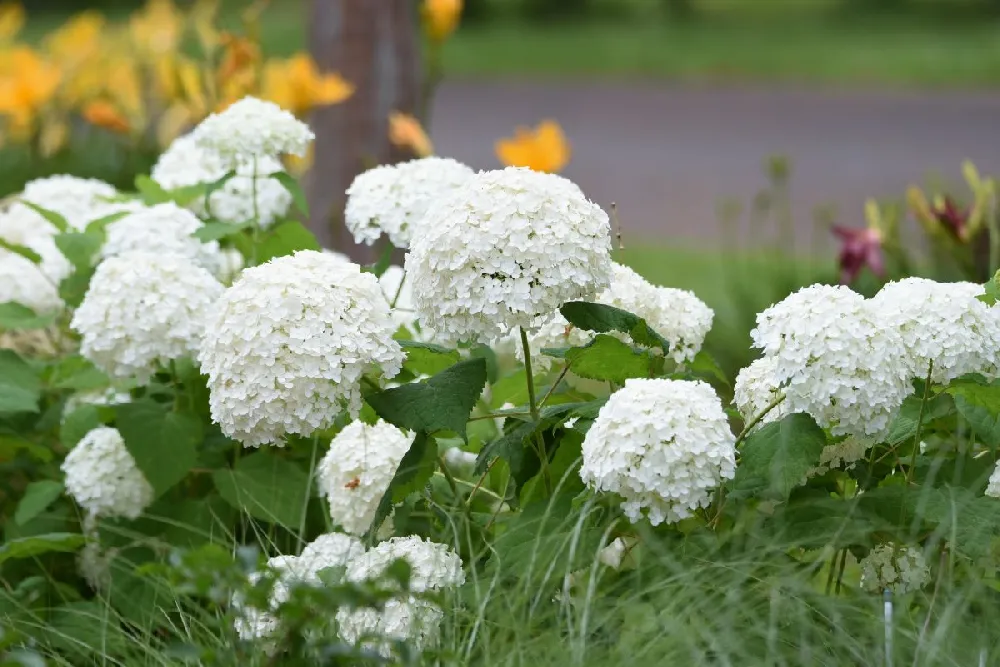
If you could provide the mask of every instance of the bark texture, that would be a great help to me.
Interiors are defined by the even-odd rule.
[[[336,71],[355,86],[355,93],[344,103],[316,111],[312,119],[316,137],[314,163],[306,183],[311,212],[310,226],[323,246],[347,253],[356,261],[371,262],[375,255],[375,249],[355,245],[343,222],[345,191],[358,173],[377,164],[399,161],[407,156],[388,142],[388,114],[394,110],[415,114],[420,102],[421,72],[420,38],[416,3],[412,0],[312,0],[309,16],[309,44],[313,56],[322,71]]]

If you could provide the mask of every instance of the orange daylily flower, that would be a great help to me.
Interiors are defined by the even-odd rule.
[[[498,140],[495,146],[496,154],[501,163],[507,166],[527,167],[540,172],[556,173],[562,170],[569,161],[571,150],[560,125],[551,119],[541,122],[534,130],[519,126],[515,131],[514,137]]]
[[[399,112],[392,112],[389,116],[389,139],[395,146],[409,149],[419,157],[426,157],[434,154],[433,145],[423,128],[417,119],[410,115]]]
[[[83,109],[81,114],[85,120],[93,125],[104,128],[116,133],[127,134],[130,130],[130,124],[127,118],[110,102],[106,100],[96,100],[87,104]]]
[[[354,93],[354,87],[335,73],[321,74],[314,61],[308,54],[299,53],[284,61],[270,61],[264,69],[262,96],[296,115],[301,116],[315,107],[340,103]]]
[[[9,116],[13,124],[21,126],[29,125],[39,109],[54,96],[61,78],[60,70],[47,62],[29,47],[17,47],[0,54],[0,115]]]
[[[11,2],[10,1],[0,3],[0,41],[8,41],[17,35],[23,26],[25,21],[25,11],[22,5],[18,2]]]
[[[460,19],[463,7],[463,0],[424,0],[422,7],[422,14],[425,32],[430,39],[437,42],[441,42],[451,35],[457,27]]]

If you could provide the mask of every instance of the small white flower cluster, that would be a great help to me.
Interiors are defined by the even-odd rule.
[[[13,302],[26,306],[37,314],[49,314],[61,311],[65,305],[59,295],[57,284],[30,260],[16,253],[0,248],[0,303]]]
[[[899,595],[921,589],[928,581],[930,572],[922,552],[914,547],[890,544],[878,545],[864,558],[860,561],[861,573],[861,588],[873,592],[881,592],[887,589]]]
[[[362,535],[369,530],[381,499],[388,488],[403,458],[412,444],[414,436],[380,420],[373,426],[360,421],[353,421],[332,439],[330,448],[317,467],[318,486],[321,496],[325,496],[328,502],[332,521],[348,533]]]
[[[985,495],[989,497],[1000,498],[1000,463],[998,463],[995,468],[988,481],[988,485],[986,490]]]
[[[212,416],[226,434],[249,446],[281,443],[282,436],[289,433],[307,435],[329,426],[344,407],[356,416],[361,407],[361,377],[367,374],[390,379],[400,371],[405,355],[392,337],[394,330],[388,307],[374,275],[362,273],[359,267],[318,251],[301,251],[243,271],[233,285],[225,291],[209,317],[199,359],[204,373],[208,375]]]
[[[292,203],[292,196],[282,184],[267,175],[283,170],[281,162],[273,156],[259,156],[256,161],[256,187],[254,181],[255,166],[253,160],[240,162],[235,169],[235,175],[222,186],[209,195],[207,209],[204,196],[197,197],[187,205],[196,215],[210,217],[227,223],[240,223],[257,218],[261,228],[267,228],[287,212]],[[166,190],[173,190],[190,186],[215,183],[228,173],[227,166],[217,154],[198,145],[192,133],[176,139],[160,156],[151,173],[151,178]]]
[[[582,447],[583,462],[580,472],[582,480],[594,490],[616,493],[623,497],[622,510],[635,523],[645,514],[653,525],[678,522],[691,516],[693,512],[710,504],[712,490],[735,475],[735,441],[719,398],[708,384],[700,381],[657,379],[628,379],[622,389],[611,395],[586,435]]]
[[[488,342],[508,335],[515,327],[533,328],[541,316],[548,316],[569,300],[587,299],[609,286],[611,277],[610,226],[606,213],[587,199],[575,184],[561,177],[518,167],[474,174],[462,188],[434,203],[426,214],[430,221],[412,241],[405,265],[413,287],[413,295],[419,321],[441,342],[472,341]]]
[[[788,414],[787,405],[783,400],[765,414],[765,410],[781,397],[781,392],[777,380],[778,357],[766,356],[754,361],[738,373],[734,383],[734,404],[747,423],[763,413],[764,415],[755,428],[759,428],[765,424],[781,419]]]
[[[106,232],[106,240],[100,254],[105,258],[117,256],[136,251],[187,256],[196,264],[218,276],[224,272],[225,267],[218,241],[202,242],[193,235],[203,226],[202,220],[189,211],[170,202],[140,209],[108,225]]]
[[[82,303],[74,315],[70,326],[81,335],[81,354],[110,376],[123,379],[134,378],[143,383],[162,366],[172,360],[197,355],[208,315],[223,291],[223,286],[206,270],[194,264],[187,256],[144,252],[132,252],[105,260],[98,265]]]
[[[267,567],[276,573],[268,609],[258,609],[244,604],[240,596],[233,596],[232,604],[237,611],[234,627],[241,639],[246,640],[268,639],[280,625],[276,613],[279,606],[288,600],[291,586],[296,584],[316,586],[322,583],[320,573],[331,568],[347,568],[349,564],[364,554],[364,547],[358,539],[339,533],[326,533],[304,547],[300,556],[278,555],[267,560]],[[264,574],[258,572],[250,574],[250,584],[256,584]]]
[[[297,119],[294,115],[271,102],[248,96],[232,104],[222,112],[211,114],[191,132],[198,146],[217,155],[228,170],[255,160],[274,158],[287,154],[303,157],[315,136],[307,125]]]
[[[595,302],[622,309],[643,318],[651,328],[665,338],[670,345],[668,356],[677,363],[689,362],[698,354],[712,325],[714,312],[692,293],[684,290],[655,286],[627,266],[613,262],[611,285],[596,297]],[[543,369],[551,367],[552,359],[540,353],[543,348],[571,347],[585,345],[594,334],[573,327],[557,310],[529,338],[533,365]],[[618,339],[631,344],[631,339],[626,333],[612,332]],[[517,340],[515,356],[523,362],[523,352]],[[516,332],[511,335],[520,339]]]
[[[913,377],[926,377],[932,361],[932,381],[942,384],[969,373],[997,374],[1000,363],[1000,315],[990,306],[976,298],[985,291],[981,285],[966,282],[941,283],[921,278],[908,278],[886,284],[872,300],[872,306],[877,310],[880,323],[900,331],[911,368],[910,372]]]
[[[465,579],[461,558],[447,546],[413,536],[392,538],[379,544],[348,566],[347,577],[352,582],[378,581],[383,579],[390,564],[401,559],[411,567],[409,591],[417,594],[444,590],[462,585]],[[336,614],[341,636],[348,643],[356,644],[363,639],[378,637],[385,640],[365,642],[366,647],[388,657],[391,652],[390,640],[403,640],[411,642],[418,651],[435,640],[443,614],[439,607],[429,601],[409,595],[402,599],[393,599],[380,611],[372,609],[342,610]]]
[[[347,201],[345,211],[345,223],[357,242],[372,245],[384,232],[396,248],[408,248],[416,228],[423,229],[421,222],[433,202],[448,196],[463,186],[475,173],[471,168],[450,158],[427,157],[393,165],[382,165],[366,171],[356,177],[347,191]]]
[[[61,466],[65,476],[65,486],[68,494],[90,515],[112,518],[121,517],[129,519],[136,519],[153,500],[154,490],[138,468],[117,428],[99,427],[88,432],[67,455]]]
[[[869,441],[877,441],[886,435],[891,422],[903,401],[912,392],[910,367],[901,336],[895,328],[883,326],[878,312],[872,303],[844,286],[813,285],[802,289],[757,315],[757,327],[750,333],[755,345],[774,360],[774,381],[759,380],[766,387],[781,387],[785,397],[783,409],[788,413],[807,413],[836,436],[849,435]]]

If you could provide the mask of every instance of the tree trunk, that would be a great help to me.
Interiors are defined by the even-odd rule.
[[[416,4],[413,0],[312,0],[309,21],[309,43],[312,54],[321,71],[336,71],[355,86],[355,92],[346,102],[316,111],[312,119],[316,138],[313,164],[306,186],[311,212],[310,227],[324,246],[348,253],[355,261],[371,262],[375,255],[374,249],[356,245],[343,224],[345,192],[356,175],[371,166],[399,161],[407,156],[388,142],[388,116],[392,110],[415,114],[420,100],[421,70],[420,38]]]

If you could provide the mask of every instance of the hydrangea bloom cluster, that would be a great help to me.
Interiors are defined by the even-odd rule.
[[[254,184],[254,164],[253,160],[240,162],[235,169],[235,175],[209,196],[207,209],[204,197],[197,197],[187,206],[199,216],[210,216],[226,223],[242,223],[257,216],[258,223],[263,229],[271,225],[287,212],[292,203],[292,196],[281,183],[266,176],[284,169],[281,162],[273,156],[258,156],[256,163],[256,188]],[[200,147],[191,133],[176,139],[160,156],[151,173],[151,178],[164,188],[170,190],[219,181],[229,170],[221,158],[214,152]]]
[[[719,398],[705,382],[659,379],[628,379],[623,388],[611,395],[586,435],[582,446],[583,464],[579,475],[593,490],[616,493],[623,497],[622,510],[631,521],[636,522],[645,514],[653,525],[679,522],[710,503],[712,489],[735,475],[735,441]]]
[[[605,212],[587,199],[575,184],[561,177],[516,167],[476,174],[451,195],[433,204],[426,215],[435,222],[425,226],[413,241],[405,265],[414,290],[413,297],[420,322],[442,342],[466,341],[489,341],[506,335],[516,327],[532,328],[541,316],[548,316],[569,300],[590,298],[611,284],[610,226]]]
[[[101,252],[102,257],[111,257],[139,251],[187,256],[196,264],[211,271],[216,275],[220,275],[225,267],[217,241],[202,242],[193,235],[202,227],[202,221],[191,212],[171,202],[167,202],[135,211],[112,223],[106,228],[106,240]]]
[[[41,268],[30,260],[16,253],[0,248],[0,303],[13,302],[26,306],[38,314],[46,314],[61,311],[64,305],[58,293],[57,284],[43,272]]]
[[[367,373],[391,378],[400,371],[404,356],[399,344],[392,339],[393,323],[376,278],[356,266],[320,252],[301,251],[243,271],[233,285],[225,291],[209,319],[199,359],[209,379],[211,413],[225,434],[250,447],[279,442],[288,433],[307,435],[330,425],[344,406],[356,415],[361,409],[361,378]]]
[[[734,403],[743,419],[747,423],[761,415],[781,394],[776,375],[778,363],[777,357],[766,356],[757,359],[738,373],[734,383]],[[778,421],[788,414],[787,404],[783,401],[770,409],[758,423],[757,428],[774,421]]]
[[[809,413],[821,427],[830,429],[834,436],[849,435],[876,442],[885,436],[892,420],[903,401],[912,392],[910,368],[901,336],[895,328],[883,326],[877,309],[860,295],[843,286],[814,285],[804,288],[757,315],[757,327],[750,333],[755,346],[774,359],[774,381],[785,394],[784,409],[790,413]]]
[[[395,165],[382,165],[364,172],[356,177],[347,191],[348,198],[345,210],[345,223],[357,242],[371,245],[385,232],[393,245],[400,248],[408,248],[415,228],[421,221],[432,203],[447,196],[462,186],[475,173],[467,166],[450,158],[426,157]]]
[[[369,530],[382,497],[389,486],[402,460],[413,442],[413,436],[380,419],[374,426],[360,421],[352,422],[333,438],[329,449],[317,468],[318,487],[322,496],[327,497],[332,521],[350,534],[362,535]]]
[[[228,170],[246,163],[265,158],[276,158],[286,154],[304,156],[309,144],[314,140],[314,135],[307,125],[297,119],[294,115],[271,102],[248,96],[234,103],[220,113],[211,114],[192,131],[196,143],[203,149],[217,154]]]
[[[83,301],[73,317],[71,327],[81,335],[81,354],[110,376],[116,378],[136,378],[141,384],[168,361],[197,354],[208,315],[223,292],[223,286],[206,270],[194,264],[185,256],[146,252],[132,252],[105,260],[98,265]]]
[[[970,373],[997,374],[1000,358],[1000,313],[976,298],[984,292],[982,285],[967,282],[941,283],[921,278],[908,278],[886,284],[872,300],[882,324],[900,331],[911,368],[911,376],[925,377],[933,361],[932,381],[944,384],[959,376]]]
[[[364,547],[361,541],[352,536],[341,533],[327,533],[320,536],[304,547],[298,558],[300,565],[299,571],[305,582],[315,584],[320,583],[319,575],[323,570],[340,567],[346,568],[348,564],[361,557],[364,553]]]
[[[629,267],[613,262],[611,285],[596,297],[596,302],[622,309],[642,317],[652,328],[670,343],[669,357],[678,363],[690,362],[700,350],[712,324],[714,312],[690,291],[654,286]],[[541,349],[584,345],[593,337],[592,333],[576,329],[557,311],[528,338],[533,356],[532,362],[542,368],[549,368],[553,360],[539,353]],[[624,342],[632,343],[628,334],[613,332],[612,334]],[[516,345],[518,359],[523,359],[523,351]]]
[[[376,581],[383,577],[388,567],[397,560],[403,559],[411,566],[410,593],[434,592],[462,585],[465,579],[461,558],[447,546],[413,536],[392,538],[378,545],[348,565],[347,578],[353,582]],[[380,611],[368,609],[338,611],[337,618],[341,636],[347,642],[356,643],[364,637],[382,637],[383,641],[371,642],[366,645],[386,657],[391,653],[391,647],[387,640],[405,640],[411,642],[418,650],[435,641],[443,614],[432,602],[409,595],[404,599],[394,599]]]
[[[154,490],[138,468],[117,428],[99,427],[88,432],[67,455],[61,467],[65,475],[65,486],[68,494],[91,515],[111,518],[120,517],[131,519],[137,518],[153,500]]]
[[[902,594],[921,589],[929,579],[929,569],[921,551],[915,548],[903,545],[889,544],[877,545],[860,563],[861,571],[861,587],[868,591],[879,592],[889,589],[896,594]]]
[[[1000,498],[1000,463],[998,463],[988,481],[988,485],[985,494],[987,496],[996,498]]]

